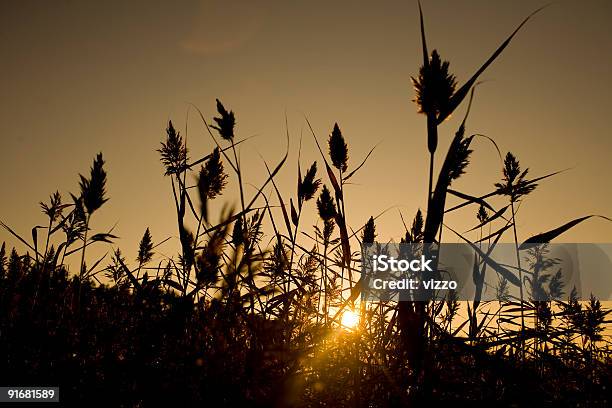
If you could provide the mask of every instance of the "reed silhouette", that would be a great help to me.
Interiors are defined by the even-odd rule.
[[[357,164],[349,159],[349,139],[335,123],[324,145],[306,118],[308,126],[321,158],[304,169],[298,157],[296,196],[279,191],[275,178],[287,166],[288,150],[273,167],[266,163],[267,177],[250,197],[245,187],[238,148],[248,140],[238,138],[236,114],[216,99],[217,114],[211,121],[198,109],[213,151],[194,161],[181,134],[170,120],[158,152],[175,206],[178,255],[165,257],[156,250],[162,244],[146,226],[133,263],[115,246],[111,258],[88,259],[90,245],[116,245],[114,231],[92,232],[89,219],[108,202],[106,164],[101,153],[95,157],[89,176],[80,175],[80,191],[66,203],[58,191],[41,207],[47,225],[32,228],[32,239],[25,238],[2,221],[1,225],[25,246],[25,253],[0,247],[0,350],[3,356],[0,385],[59,385],[62,402],[68,405],[139,406],[196,406],[416,406],[441,402],[512,406],[608,406],[611,368],[610,340],[603,335],[610,314],[595,297],[583,303],[572,288],[563,287],[545,244],[592,216],[583,217],[521,242],[515,227],[520,204],[544,180],[560,172],[532,178],[510,151],[503,161],[501,181],[487,194],[478,197],[451,189],[451,183],[467,174],[474,140],[481,136],[467,132],[467,120],[479,76],[503,51],[532,15],[528,16],[469,80],[461,86],[437,51],[428,52],[423,16],[420,12],[423,63],[414,79],[416,110],[426,117],[427,146],[430,159],[427,212],[417,211],[400,242],[420,245],[423,251],[433,251],[449,231],[475,248],[474,281],[478,289],[473,301],[459,301],[453,291],[444,301],[361,302],[360,244],[375,244],[377,215],[373,215],[355,230],[346,223],[350,205],[348,183],[367,163],[374,148]],[[444,122],[467,99],[467,110],[435,177],[434,170]],[[498,264],[477,243],[488,242],[493,247],[512,231],[518,264],[515,271]],[[445,214],[471,205],[478,224],[465,234],[443,223]],[[240,208],[225,207],[219,214],[210,214],[209,202],[220,199],[230,183],[238,183]],[[498,275],[497,301],[481,301],[485,273]],[[316,208],[320,221],[305,229],[301,219],[305,206]],[[489,198],[508,197],[506,206],[495,208]],[[508,295],[509,285],[520,287],[520,299]],[[462,201],[447,209],[447,195]],[[78,263],[77,274],[69,269]]]

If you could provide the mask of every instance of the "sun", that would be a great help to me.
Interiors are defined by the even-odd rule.
[[[341,323],[343,327],[348,329],[352,329],[356,328],[359,322],[359,315],[355,312],[351,310],[347,310],[343,312],[342,316]]]

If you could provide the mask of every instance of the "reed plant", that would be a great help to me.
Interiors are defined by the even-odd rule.
[[[361,247],[374,244],[381,254],[388,249],[376,243],[377,221],[384,211],[360,221],[353,230],[348,222],[350,183],[372,156],[374,147],[359,161],[349,161],[350,136],[336,123],[325,126],[325,145],[309,119],[305,119],[320,158],[303,169],[299,147],[295,190],[290,194],[278,188],[277,177],[287,169],[291,135],[286,131],[287,149],[272,167],[264,160],[267,174],[263,183],[248,190],[240,154],[245,139],[239,139],[238,115],[217,98],[212,115],[196,108],[211,148],[198,157],[170,120],[158,151],[173,203],[177,229],[165,240],[145,226],[136,254],[126,255],[117,245],[113,229],[92,234],[90,219],[108,201],[106,164],[101,153],[95,157],[89,176],[80,176],[79,191],[67,204],[58,191],[41,208],[46,225],[32,228],[32,239],[24,237],[3,221],[0,225],[25,247],[25,253],[0,246],[0,349],[7,359],[0,383],[59,383],[64,401],[74,404],[93,398],[109,406],[197,405],[250,406],[419,406],[426,403],[484,402],[511,405],[553,404],[606,406],[610,384],[609,311],[595,297],[581,303],[576,292],[563,286],[545,244],[590,218],[602,216],[587,215],[522,241],[515,223],[520,206],[540,182],[561,172],[532,178],[511,152],[503,159],[502,178],[486,195],[473,195],[453,189],[458,178],[469,177],[471,155],[482,135],[468,131],[469,112],[478,78],[499,56],[533,14],[528,16],[473,75],[461,85],[437,50],[428,52],[423,14],[419,8],[423,63],[414,79],[417,112],[424,115],[429,168],[426,212],[416,209],[412,223],[405,225],[400,242],[431,254],[438,251],[447,230],[474,249],[473,278],[477,291],[472,301],[459,301],[454,291],[444,300],[388,302],[362,300]],[[493,260],[492,250],[512,232],[517,265],[502,265]],[[464,210],[476,212],[475,227],[462,234],[444,221],[447,214]],[[459,127],[446,139],[445,121],[466,101],[468,106]],[[238,190],[240,206],[226,205],[213,214],[211,201],[226,198],[229,186]],[[482,301],[486,274],[497,276],[496,301]],[[92,260],[87,246],[106,245],[111,255]],[[305,226],[303,211],[309,205],[316,209],[315,225]],[[520,298],[509,296],[511,285],[520,288]],[[436,264],[432,277],[442,274]],[[446,154],[438,157],[445,143]]]

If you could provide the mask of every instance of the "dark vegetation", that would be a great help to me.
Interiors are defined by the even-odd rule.
[[[516,242],[517,266],[513,271],[496,264],[481,250],[475,264],[474,281],[483,283],[485,271],[499,276],[497,302],[459,302],[451,296],[444,301],[387,303],[360,303],[359,245],[376,241],[375,216],[354,231],[345,223],[349,201],[346,182],[356,175],[370,155],[357,165],[349,157],[349,146],[337,124],[333,126],[325,147],[311,130],[322,160],[305,168],[298,162],[297,195],[282,195],[274,179],[285,166],[287,155],[268,170],[267,181],[249,198],[243,188],[243,173],[237,153],[236,118],[219,100],[213,125],[200,116],[215,147],[210,154],[193,161],[183,138],[170,121],[159,151],[175,204],[179,255],[153,262],[158,244],[147,227],[133,263],[116,248],[110,258],[88,260],[89,245],[110,245],[116,238],[111,232],[92,233],[89,221],[107,200],[105,162],[99,153],[88,176],[80,176],[80,191],[66,202],[58,192],[41,205],[47,225],[33,227],[31,240],[1,224],[27,247],[26,255],[2,246],[0,253],[0,385],[60,385],[62,402],[76,405],[131,406],[183,405],[270,406],[419,406],[432,401],[460,402],[497,406],[609,406],[611,359],[608,340],[604,335],[608,313],[596,298],[579,302],[574,291],[559,284],[547,256],[546,243],[589,217],[581,218],[520,243],[515,226],[520,204],[548,175],[532,178],[511,152],[503,159],[502,178],[490,194],[476,197],[450,189],[452,182],[465,175],[476,135],[465,136],[468,113],[451,140],[437,177],[433,173],[440,125],[469,95],[469,106],[478,77],[509,43],[516,30],[472,78],[460,87],[437,52],[428,53],[422,19],[423,65],[414,81],[417,108],[427,119],[427,146],[431,159],[426,217],[418,210],[401,241],[422,244],[424,252],[436,249],[426,243],[442,242],[443,230],[455,232],[444,224],[444,214],[462,209],[476,213],[475,239],[459,235],[477,249],[479,240],[494,244],[504,239]],[[222,195],[227,184],[236,182],[240,190],[240,207],[212,216],[208,203]],[[316,206],[320,221],[310,229],[300,225],[304,206]],[[509,285],[521,286],[521,298],[508,296]],[[550,301],[530,301],[535,292],[548,294]],[[449,209],[445,200],[449,194],[462,201]],[[78,273],[68,273],[68,263],[79,266]],[[492,199],[506,202],[493,208]]]

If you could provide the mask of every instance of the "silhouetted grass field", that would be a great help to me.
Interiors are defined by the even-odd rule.
[[[444,242],[446,213],[472,207],[478,240],[460,236],[469,243],[515,242],[519,268],[499,270],[484,253],[476,260],[474,282],[482,288],[485,270],[498,275],[497,302],[459,301],[451,295],[443,301],[415,302],[361,302],[361,244],[376,241],[376,216],[357,226],[347,226],[346,213],[351,207],[347,183],[372,164],[365,158],[349,160],[350,142],[336,123],[325,138],[318,136],[306,121],[321,156],[317,163],[298,163],[296,191],[279,191],[275,178],[289,167],[286,155],[267,167],[266,181],[248,195],[237,150],[250,142],[235,135],[236,115],[217,99],[217,116],[209,120],[199,112],[211,141],[212,151],[204,155],[191,151],[171,121],[158,150],[176,212],[176,231],[178,254],[153,262],[159,244],[146,227],[137,254],[122,254],[111,232],[91,231],[90,222],[108,201],[107,177],[114,177],[100,153],[95,157],[89,175],[81,175],[79,192],[65,196],[55,193],[41,205],[44,222],[25,237],[3,221],[1,225],[23,244],[18,251],[2,245],[0,252],[0,385],[58,385],[63,404],[81,406],[418,406],[438,402],[493,406],[609,406],[611,380],[610,339],[604,335],[610,314],[596,298],[580,302],[572,288],[562,287],[546,269],[546,244],[591,216],[580,218],[532,238],[520,240],[515,227],[520,205],[543,181],[559,172],[534,178],[512,153],[500,154],[500,180],[487,195],[477,197],[451,189],[452,183],[468,173],[473,140],[479,136],[468,132],[467,120],[479,75],[500,55],[529,16],[468,81],[460,86],[436,50],[429,53],[421,15],[423,64],[413,79],[416,106],[426,123],[425,132],[430,160],[427,211],[418,210],[400,240],[408,244]],[[211,200],[223,200],[224,189],[232,182],[240,189],[240,201],[216,214],[208,213]],[[465,105],[465,118],[449,140],[437,136],[445,121],[461,105]],[[520,244],[525,242],[542,244],[529,252],[538,273],[528,274]],[[320,216],[315,226],[304,225],[302,209],[312,205]],[[92,260],[90,246],[108,246],[113,256]],[[509,285],[520,285],[520,298],[508,296]],[[544,293],[549,301],[532,301],[533,290]],[[462,203],[449,208],[445,201],[450,194]],[[503,207],[492,207],[489,198],[505,199]],[[434,172],[434,159],[438,158],[439,172]]]

